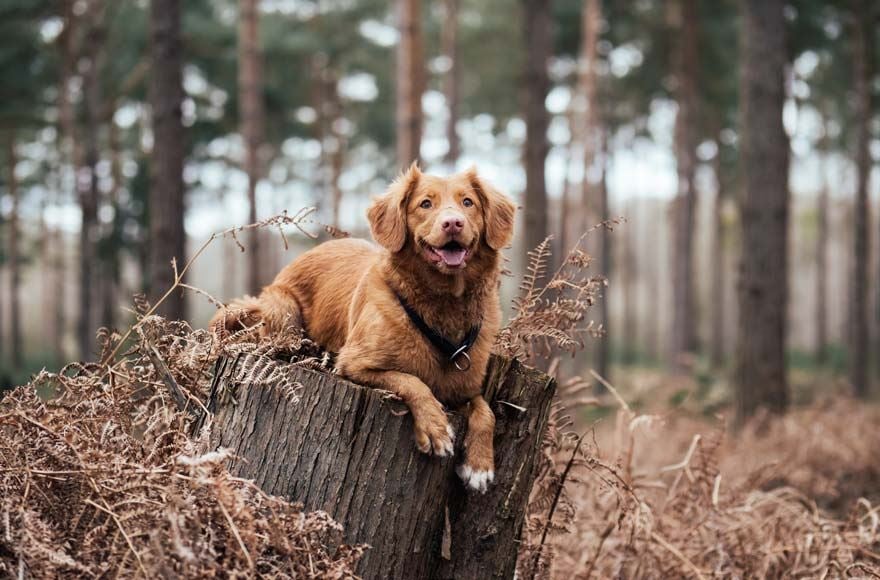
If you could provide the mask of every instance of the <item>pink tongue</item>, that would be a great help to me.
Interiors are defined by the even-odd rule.
[[[466,249],[441,249],[436,250],[445,264],[454,267],[461,265],[463,263],[466,253]]]

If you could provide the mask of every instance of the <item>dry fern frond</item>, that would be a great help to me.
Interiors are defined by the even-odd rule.
[[[604,277],[587,275],[586,271],[591,265],[592,259],[580,247],[588,235],[598,227],[609,227],[623,220],[612,220],[598,224],[582,235],[553,275],[547,278],[547,266],[550,260],[550,236],[529,253],[529,259],[525,274],[519,288],[519,295],[513,299],[513,314],[507,325],[499,332],[495,346],[495,351],[506,356],[517,357],[533,362],[538,358],[549,358],[558,350],[573,354],[584,347],[586,336],[601,336],[603,330],[587,320],[587,313],[601,296],[602,289],[608,284]]]
[[[135,325],[123,336],[101,329],[97,336],[102,355],[100,363],[71,363],[55,374],[44,371],[0,400],[0,577],[47,578],[70,577],[253,578],[351,578],[364,547],[341,545],[341,528],[323,512],[305,513],[301,506],[267,495],[250,482],[233,477],[225,468],[226,451],[206,452],[211,420],[195,440],[190,436],[194,419],[203,409],[215,362],[222,355],[246,358],[240,368],[249,381],[278,384],[287,397],[296,399],[302,386],[276,381],[287,364],[328,368],[329,361],[314,344],[295,334],[278,340],[242,342],[253,333],[243,332],[221,340],[209,331],[192,329],[186,322],[166,320],[154,314],[157,305],[135,296]],[[309,211],[226,231],[228,235],[253,227],[301,226]],[[47,402],[37,397],[37,389],[54,393]],[[175,289],[192,260],[179,273],[175,267]]]

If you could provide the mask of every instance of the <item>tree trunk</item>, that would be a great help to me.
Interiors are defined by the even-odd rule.
[[[822,365],[827,363],[828,347],[828,315],[827,302],[828,268],[829,215],[829,195],[827,178],[824,173],[827,169],[828,164],[826,162],[823,166],[823,175],[817,203],[816,270],[816,335],[815,354],[817,362]],[[823,155],[828,156],[827,148],[822,148]]]
[[[73,9],[74,0],[63,0],[62,12],[63,28],[58,40],[59,51],[60,73],[58,96],[59,150],[59,172],[66,164],[75,175],[78,171],[79,161],[78,148],[76,144],[75,114],[70,92],[70,84],[75,71],[76,53],[77,53],[75,32],[76,20]],[[67,294],[66,281],[67,274],[66,269],[64,235],[61,228],[57,228],[53,233],[55,284],[55,295],[56,299],[54,315],[57,332],[52,334],[53,350],[58,361],[66,360],[64,350],[64,339],[66,332],[66,299]],[[63,180],[59,177],[58,199],[67,194],[60,191]],[[69,192],[71,198],[75,198],[76,190],[74,185],[74,191]]]
[[[740,264],[739,295],[739,325],[734,376],[737,423],[741,423],[761,407],[782,412],[789,401],[785,361],[787,290],[787,254],[789,201],[788,178],[789,144],[782,122],[782,110],[785,96],[784,77],[786,58],[786,26],[784,14],[784,0],[742,0],[741,84],[740,91],[742,103],[741,153],[744,188],[740,201],[743,253]]]
[[[119,136],[119,128],[111,118],[109,125],[109,142],[112,184],[108,202],[113,210],[113,219],[107,226],[103,239],[101,262],[103,272],[101,278],[101,325],[109,329],[114,329],[119,297],[120,273],[121,229],[122,225],[121,210],[119,202],[119,193],[122,187],[123,176]]]
[[[260,165],[259,152],[263,137],[262,58],[259,43],[259,0],[240,0],[239,42],[239,97],[241,132],[245,147],[245,164],[244,169],[248,179],[249,223],[257,223],[257,213],[256,187],[260,179]],[[249,236],[248,277],[248,292],[257,295],[263,283],[261,270],[262,258],[259,229],[252,229]]]
[[[849,379],[858,396],[865,397],[869,389],[869,361],[868,357],[869,339],[868,298],[869,230],[870,211],[868,196],[871,162],[869,150],[870,138],[871,105],[869,60],[871,47],[869,37],[875,31],[866,15],[866,3],[862,0],[853,0],[853,19],[852,42],[856,104],[855,119],[856,141],[855,161],[857,178],[854,212],[852,283],[852,294],[850,318],[852,322],[852,333],[850,337],[850,360]]]
[[[181,5],[180,0],[151,0],[150,9],[151,66],[150,95],[154,139],[151,164],[151,179],[149,199],[149,277],[150,295],[155,300],[174,285],[174,274],[170,263],[173,258],[181,268],[185,259],[184,200],[183,172],[185,151],[181,108],[183,99],[182,76]],[[174,292],[165,300],[158,312],[170,319],[183,319],[185,315],[185,301],[182,292]]]
[[[713,163],[716,182],[716,190],[712,210],[713,224],[711,246],[711,309],[712,315],[710,360],[713,367],[717,369],[722,366],[724,359],[725,297],[725,265],[726,261],[725,250],[725,230],[723,218],[724,194],[724,188],[721,172],[721,141],[717,138],[718,150]]]
[[[8,135],[7,166],[8,171],[7,180],[7,185],[12,204],[8,227],[9,256],[10,326],[10,345],[12,370],[17,371],[22,368],[22,345],[21,322],[20,287],[21,278],[20,273],[19,250],[20,235],[19,218],[19,188],[18,180],[15,174],[15,168],[17,164],[16,139],[15,131],[11,130]]]
[[[545,177],[545,163],[549,150],[548,131],[549,117],[545,104],[549,89],[548,60],[552,53],[552,9],[550,0],[524,0],[523,20],[526,49],[526,61],[523,81],[526,134],[524,152],[526,179],[524,201],[525,229],[524,238],[524,253],[536,248],[548,236],[548,204]]]
[[[423,124],[421,102],[425,81],[423,43],[421,20],[421,0],[396,0],[398,28],[400,32],[400,39],[397,50],[396,77],[396,135],[397,161],[400,168],[404,168],[413,162],[420,160],[420,150]]]
[[[610,347],[611,327],[609,303],[610,292],[606,288],[599,301],[599,322],[604,326],[606,336],[596,342],[596,371],[603,377],[610,380]],[[608,133],[603,130],[601,138],[601,153],[600,158],[601,172],[596,201],[597,211],[600,221],[605,222],[610,219],[607,183],[608,147]],[[611,243],[610,232],[607,227],[601,227],[598,231],[598,238],[599,248],[597,252],[598,262],[596,271],[610,280],[612,276]]]
[[[598,81],[597,69],[598,61],[598,47],[601,19],[601,6],[599,0],[586,0],[582,13],[582,36],[581,55],[579,65],[579,84],[582,95],[576,99],[581,102],[578,107],[582,121],[583,168],[584,172],[582,189],[581,232],[585,232],[595,224],[596,218],[601,214],[600,183],[591,183],[591,175],[597,168],[597,153],[602,138],[601,121],[598,109],[597,89]]]
[[[673,265],[672,276],[673,314],[671,344],[671,360],[675,369],[683,370],[689,367],[689,356],[695,349],[694,285],[693,262],[693,240],[695,225],[696,201],[695,176],[696,164],[697,82],[698,67],[697,0],[679,0],[677,5],[680,28],[675,50],[676,94],[678,109],[675,126],[675,149],[678,177],[678,195],[675,201],[673,219]]]
[[[444,19],[442,27],[442,53],[448,60],[449,66],[444,78],[443,90],[449,114],[446,125],[446,135],[449,147],[445,159],[448,164],[454,169],[460,154],[460,142],[456,131],[456,127],[459,116],[459,79],[460,73],[458,43],[458,8],[459,0],[443,0],[444,12]]]
[[[80,234],[80,280],[78,336],[81,359],[88,359],[94,352],[97,321],[95,298],[97,276],[95,272],[98,260],[99,223],[97,214],[100,195],[96,170],[99,159],[99,133],[101,126],[102,93],[101,88],[101,72],[104,66],[106,33],[105,25],[106,5],[102,0],[96,0],[89,8],[89,28],[86,36],[84,50],[89,65],[83,76],[84,97],[87,123],[83,129],[85,164],[78,171],[77,186],[82,215]]]
[[[631,364],[636,360],[636,355],[639,350],[638,339],[638,307],[636,297],[636,286],[639,271],[637,263],[637,237],[638,227],[635,220],[636,202],[632,200],[628,205],[626,217],[629,221],[624,227],[622,234],[624,241],[618,254],[620,261],[617,278],[622,286],[623,309],[622,334],[622,345],[623,363]]]
[[[536,460],[556,384],[552,379],[517,362],[496,358],[491,362],[484,393],[496,416],[496,482],[485,495],[467,494],[454,472],[455,462],[419,454],[412,439],[412,420],[401,403],[386,399],[382,393],[346,382],[326,373],[319,373],[291,365],[250,356],[219,361],[208,406],[215,413],[211,439],[212,447],[227,447],[235,453],[229,467],[235,475],[254,480],[264,491],[303,503],[308,510],[323,509],[343,526],[345,542],[370,544],[357,572],[367,579],[472,578],[512,578],[526,504],[536,472]],[[246,378],[268,370],[278,379],[276,383],[247,384]],[[454,415],[450,418],[458,433],[463,433],[464,417]]]

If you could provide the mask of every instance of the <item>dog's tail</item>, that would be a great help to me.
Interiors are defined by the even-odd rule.
[[[297,300],[291,292],[279,286],[270,285],[264,289],[259,297],[245,296],[234,300],[215,314],[208,326],[216,335],[225,336],[252,327],[262,322],[263,326],[260,330],[260,335],[264,336],[280,334],[292,331],[296,332],[302,329],[301,311]]]
[[[259,298],[248,295],[232,300],[229,304],[215,313],[209,324],[209,330],[221,336],[227,336],[234,333],[257,325],[262,319],[262,310]]]

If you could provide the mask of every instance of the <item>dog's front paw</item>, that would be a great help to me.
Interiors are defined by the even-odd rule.
[[[455,434],[440,404],[436,402],[436,406],[431,405],[417,413],[414,412],[416,445],[421,452],[436,455],[440,457],[453,456]]]
[[[466,463],[462,463],[456,470],[459,476],[467,487],[473,490],[481,493],[485,493],[490,485],[494,480],[494,470],[476,469]]]

